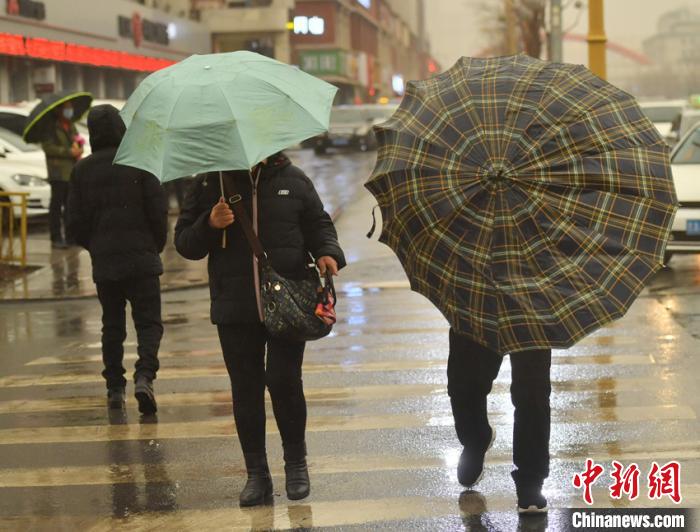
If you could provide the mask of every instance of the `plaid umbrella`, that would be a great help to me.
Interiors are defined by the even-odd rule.
[[[426,81],[410,82],[401,105],[391,119],[375,128],[379,145],[378,162],[366,186],[378,200],[384,222],[380,239],[396,252],[410,280],[412,289],[431,299],[455,330],[501,354],[523,350],[570,346],[585,335],[624,314],[651,275],[660,268],[677,203],[666,146],[633,97],[597,77],[582,66],[548,63],[522,55],[488,59],[462,58],[447,72]]]

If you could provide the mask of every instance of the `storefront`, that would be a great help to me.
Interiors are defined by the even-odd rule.
[[[374,13],[374,3],[370,1],[364,2],[368,7],[357,2],[350,8],[339,2],[320,1],[298,2],[292,16],[291,27],[292,59],[302,70],[319,77],[337,86],[339,90],[335,103],[356,103],[374,101],[375,93],[375,63],[378,42],[376,25],[373,21]]]
[[[212,50],[208,27],[194,21],[178,18],[159,10],[147,8],[137,3],[124,0],[112,0],[98,3],[93,0],[7,0],[0,7],[0,102],[13,102],[32,99],[43,93],[59,90],[88,90],[98,98],[122,99],[127,97],[146,74],[183,59],[193,53],[208,53]]]

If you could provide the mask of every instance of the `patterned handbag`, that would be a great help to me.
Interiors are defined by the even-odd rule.
[[[271,265],[261,243],[241,202],[241,196],[235,193],[228,200],[232,205],[236,218],[240,223],[253,253],[257,259],[260,269],[260,294],[264,325],[271,336],[293,341],[311,341],[327,336],[331,331],[335,318],[334,309],[329,320],[330,310],[335,306],[335,291],[329,276],[326,276],[326,286],[322,285],[317,268],[312,264],[307,266],[306,278],[299,280],[285,278],[276,272]],[[319,309],[319,303],[324,308],[323,314]],[[227,188],[232,191],[232,184],[228,183]],[[329,297],[332,297],[332,304],[329,308]]]

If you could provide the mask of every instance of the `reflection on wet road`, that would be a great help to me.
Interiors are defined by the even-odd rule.
[[[313,494],[306,500],[292,503],[285,498],[281,446],[268,402],[268,447],[275,488],[274,506],[242,510],[236,505],[245,474],[231,414],[229,385],[213,326],[208,322],[209,295],[203,287],[164,295],[165,334],[156,389],[160,408],[157,418],[141,419],[130,394],[125,415],[110,414],[105,408],[104,387],[100,375],[100,313],[96,300],[0,304],[0,529],[23,530],[201,530],[323,528],[350,530],[558,530],[565,516],[558,508],[583,505],[570,480],[589,457],[610,468],[611,459],[638,464],[645,473],[651,462],[681,461],[683,506],[700,505],[700,444],[698,440],[698,341],[691,323],[676,318],[697,303],[689,296],[699,264],[694,257],[674,257],[675,273],[663,272],[623,319],[591,336],[570,350],[554,352],[552,371],[553,386],[552,471],[544,489],[553,509],[548,517],[518,521],[510,476],[512,435],[509,364],[504,364],[490,399],[489,414],[499,436],[487,457],[486,475],[476,491],[464,491],[456,481],[455,466],[461,450],[454,434],[445,384],[448,327],[424,298],[409,291],[400,266],[385,247],[365,238],[372,201],[356,187],[371,164],[371,156],[343,158],[325,157],[309,163],[322,195],[344,211],[338,223],[341,240],[353,262],[339,279],[339,322],[329,338],[308,345],[304,379],[309,408],[308,441]],[[671,506],[670,500],[611,500],[606,479],[593,486],[596,507]],[[130,328],[125,357],[129,368],[135,359],[134,333]]]

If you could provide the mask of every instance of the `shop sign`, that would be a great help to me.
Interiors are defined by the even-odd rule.
[[[293,30],[295,34],[302,35],[323,35],[325,32],[325,21],[323,18],[316,16],[309,17],[305,16],[295,16],[293,20]]]
[[[19,16],[39,20],[44,20],[46,17],[46,9],[44,3],[34,0],[6,0],[6,13],[9,15]]]
[[[309,50],[300,52],[300,65],[302,70],[313,75],[338,75],[342,76],[346,75],[346,67],[345,54],[338,50],[313,51]]]
[[[140,46],[143,41],[151,42],[156,44],[169,45],[170,39],[168,25],[151,21],[141,17],[139,13],[134,13],[132,17],[118,16],[118,32],[121,37],[132,39],[136,47]]]
[[[118,68],[137,71],[150,72],[172,65],[174,61],[166,59],[127,53],[121,51],[98,48],[40,38],[26,37],[19,35],[0,33],[0,54],[6,55],[23,56],[51,61],[65,62],[103,67]]]

